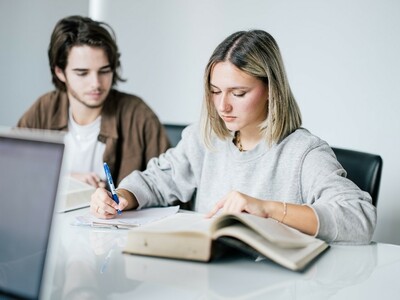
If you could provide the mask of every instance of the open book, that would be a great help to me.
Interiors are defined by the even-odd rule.
[[[181,259],[201,261],[207,262],[221,254],[216,252],[224,246],[233,247],[248,253],[263,256],[291,270],[301,270],[329,246],[323,241],[300,232],[274,220],[244,213],[236,214],[224,214],[207,220],[204,215],[192,213],[180,213],[142,227],[133,229],[128,234],[128,239],[124,251],[125,253]]]
[[[62,179],[61,184],[61,189],[59,202],[57,208],[57,212],[63,212],[85,207],[88,207],[90,204],[91,196],[95,189],[94,187],[90,185],[80,181],[70,176],[67,176]]]

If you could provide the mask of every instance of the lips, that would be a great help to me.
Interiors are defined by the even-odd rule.
[[[94,91],[87,93],[92,96],[98,96],[102,94],[102,92],[100,91]]]
[[[232,116],[221,116],[222,119],[226,122],[232,122],[236,120],[236,117]]]
[[[103,93],[101,91],[97,91],[95,92],[90,92],[87,94],[90,98],[94,99],[98,99],[101,98]]]

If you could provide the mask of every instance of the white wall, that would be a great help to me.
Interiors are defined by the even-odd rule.
[[[88,0],[36,0],[32,1],[26,0],[0,0],[0,125],[10,126],[15,124],[24,111],[41,95],[53,88],[51,81],[51,76],[47,56],[47,48],[50,40],[50,36],[55,24],[60,18],[73,14],[88,15]]]
[[[396,98],[400,95],[399,61],[400,45],[400,2],[393,0],[334,0],[330,1],[316,0],[246,0],[114,0],[67,1],[41,0],[32,1],[16,0],[0,0],[0,72],[1,76],[0,125],[12,125],[37,96],[52,88],[46,53],[50,34],[55,23],[60,17],[74,13],[88,14],[97,19],[109,22],[115,30],[122,55],[123,73],[129,82],[119,85],[120,89],[140,95],[146,100],[164,122],[187,123],[197,120],[202,99],[202,76],[205,65],[214,48],[228,35],[235,31],[259,28],[270,32],[276,39],[281,48],[291,84],[303,113],[304,126],[333,145],[381,154],[384,161],[381,189],[378,204],[378,225],[374,240],[400,244],[400,183],[398,177],[400,166],[400,122],[397,116],[400,112],[400,105]]]

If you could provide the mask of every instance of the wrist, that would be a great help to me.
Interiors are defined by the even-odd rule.
[[[125,189],[118,189],[116,191],[119,197],[123,198],[127,201],[127,205],[124,209],[126,210],[135,209],[138,207],[138,203],[134,195],[129,191]]]
[[[268,218],[271,218],[281,223],[283,223],[286,217],[287,213],[287,203],[285,202],[272,201],[268,201],[268,203],[266,206],[266,214]]]

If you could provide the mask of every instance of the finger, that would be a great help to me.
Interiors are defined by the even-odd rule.
[[[105,217],[109,215],[114,216],[116,213],[117,205],[111,197],[111,195],[108,191],[103,188],[97,188],[95,192],[95,193],[92,194],[91,199],[91,213],[97,216],[101,215],[99,216]]]
[[[90,173],[91,178],[95,181],[96,187],[106,187],[105,184],[104,180],[103,182],[102,180],[96,173],[92,172],[93,173]]]
[[[113,213],[108,213],[110,212],[106,211],[100,207],[98,207],[98,210],[97,208],[95,216],[99,218],[106,219],[110,219],[115,217],[116,216],[116,212],[117,211],[113,210]]]
[[[97,188],[98,186],[98,180],[90,174],[91,175],[86,176],[86,182],[91,185]]]
[[[129,203],[128,200],[123,197],[119,197],[119,206],[118,204],[116,208],[122,211],[123,210],[127,207]]]
[[[99,183],[98,181],[98,187],[103,188],[107,187],[106,186],[106,183],[104,181],[100,181]]]
[[[223,199],[218,202],[217,203],[210,212],[207,213],[205,217],[208,218],[210,218],[216,214],[224,205],[225,199]]]

